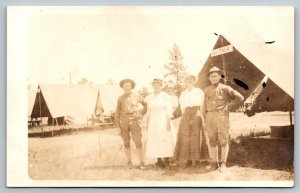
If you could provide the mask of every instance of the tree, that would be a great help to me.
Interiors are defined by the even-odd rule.
[[[181,94],[180,93],[183,89],[184,83],[184,79],[187,74],[186,71],[186,66],[184,66],[182,61],[183,59],[183,57],[179,49],[179,46],[175,43],[172,50],[169,50],[169,57],[170,61],[169,63],[164,65],[164,67],[167,71],[167,72],[164,76],[165,81],[166,85],[174,84],[174,90],[177,95]],[[176,80],[172,81],[174,80],[168,80],[168,78],[172,78]]]

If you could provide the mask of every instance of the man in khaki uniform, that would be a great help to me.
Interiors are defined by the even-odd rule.
[[[134,142],[137,149],[137,152],[140,163],[140,167],[143,167],[144,163],[143,162],[142,139],[141,127],[139,125],[139,119],[144,115],[146,111],[145,107],[141,112],[138,109],[139,102],[143,104],[141,97],[132,93],[132,90],[135,86],[135,82],[129,79],[125,79],[120,82],[120,87],[124,89],[124,94],[118,98],[115,121],[116,125],[120,130],[120,134],[122,138],[124,144],[125,150],[125,155],[127,159],[127,164],[130,168],[132,166],[131,157],[130,141],[131,137]]]
[[[222,72],[219,68],[213,67],[209,70],[208,77],[212,84],[205,89],[204,92],[205,97],[203,107],[203,116],[209,140],[210,147],[211,167],[214,171],[219,168],[218,157],[218,142],[221,147],[221,151],[220,170],[222,173],[226,168],[226,162],[228,154],[229,148],[229,130],[230,126],[229,119],[229,111],[231,107],[241,103],[245,98],[238,92],[229,86],[224,84],[220,83]]]

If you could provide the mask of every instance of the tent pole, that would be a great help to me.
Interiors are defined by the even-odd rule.
[[[289,105],[289,112],[290,124],[292,127],[292,113],[290,103]]]
[[[40,124],[42,132],[43,134],[44,132],[44,130],[42,124],[42,115],[41,102],[41,96],[40,98],[41,93],[41,89],[39,87],[39,104],[40,118],[40,122],[41,120]]]
[[[224,54],[221,54],[222,60],[223,69],[224,75],[224,84],[227,84],[226,67],[225,58],[224,59]],[[224,38],[220,35],[222,46],[224,46],[223,39]]]
[[[55,125],[55,118],[52,118],[52,129],[51,127],[52,136],[53,138],[53,129]]]
[[[58,126],[58,124],[57,117],[56,119],[55,117],[55,121]],[[52,138],[53,136],[53,128],[52,130]]]

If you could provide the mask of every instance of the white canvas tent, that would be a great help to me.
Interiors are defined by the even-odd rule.
[[[110,114],[116,110],[117,102],[118,98],[123,94],[123,90],[117,85],[109,84],[97,84],[99,85],[95,85],[98,89],[100,94],[101,102],[104,113],[105,114]],[[95,114],[97,114],[96,112]]]
[[[109,114],[115,110],[118,97],[122,91],[117,85],[69,85],[47,84],[42,84],[38,86],[38,90],[36,94],[36,98],[31,115],[31,118],[46,117],[53,119],[57,118],[66,117],[72,120],[72,124],[80,125],[83,124],[87,124],[88,119],[94,114],[102,114],[104,113]]]

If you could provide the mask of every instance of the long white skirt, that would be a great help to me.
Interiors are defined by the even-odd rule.
[[[148,129],[148,134],[146,150],[146,157],[151,158],[158,158],[171,157],[173,156],[176,143],[176,135],[174,127],[171,121],[171,128],[168,132],[167,127],[167,116],[165,108],[152,108],[150,114]]]

